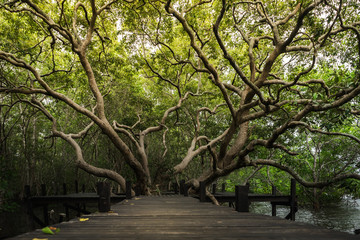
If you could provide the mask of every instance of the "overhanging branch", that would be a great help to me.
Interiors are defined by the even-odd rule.
[[[331,177],[326,181],[314,182],[310,182],[304,179],[292,168],[288,166],[284,165],[281,164],[274,160],[264,159],[258,159],[256,160],[252,160],[251,163],[253,165],[266,165],[275,167],[288,173],[293,177],[302,185],[306,187],[317,188],[322,188],[330,185],[343,180],[349,179],[353,179],[360,180],[360,175],[355,173],[343,174]]]

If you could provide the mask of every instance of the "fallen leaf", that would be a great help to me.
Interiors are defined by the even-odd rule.
[[[60,230],[60,228],[50,226],[49,229],[56,233],[58,233]]]
[[[44,227],[43,229],[42,227],[42,232],[48,234],[52,234],[53,236],[54,232],[48,227]]]
[[[120,214],[116,213],[108,213],[108,216],[118,216]]]
[[[80,223],[81,222],[88,221],[90,219],[88,218],[79,218]]]
[[[34,238],[31,240],[48,240],[48,238]]]

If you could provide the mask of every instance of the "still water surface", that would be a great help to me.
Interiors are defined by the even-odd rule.
[[[317,211],[312,210],[304,208],[300,208],[296,214],[296,221],[301,222],[307,223],[339,231],[351,233],[353,234],[355,229],[360,229],[360,199],[356,200],[345,200],[337,204],[333,204],[325,207]],[[271,204],[267,203],[255,203],[251,204],[250,211],[256,213],[268,215],[271,215]],[[277,216],[284,218],[289,212],[289,208],[285,207],[277,206]]]

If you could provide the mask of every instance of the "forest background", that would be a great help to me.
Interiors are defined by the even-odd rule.
[[[252,191],[269,193],[272,186],[276,186],[280,192],[287,193],[292,176],[299,182],[298,194],[302,202],[319,209],[322,203],[341,200],[345,196],[359,197],[360,135],[359,127],[360,61],[360,4],[354,0],[280,1],[229,1],[225,0],[141,1],[79,1],[61,0],[38,1],[34,0],[10,1],[0,0],[0,209],[7,212],[17,207],[14,200],[24,198],[23,186],[27,184],[39,194],[41,184],[46,183],[50,192],[61,192],[62,183],[78,181],[94,188],[97,181],[109,179],[116,190],[125,188],[125,179],[131,180],[144,194],[153,194],[168,187],[169,183],[185,179],[193,192],[197,192],[201,180],[207,184],[227,182],[228,190],[233,190],[233,185],[250,183]]]

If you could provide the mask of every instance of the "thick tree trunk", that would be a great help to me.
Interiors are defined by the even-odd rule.
[[[85,48],[83,48],[78,54],[81,63],[87,75],[90,88],[92,91],[97,103],[96,108],[98,118],[94,117],[93,119],[96,124],[102,129],[103,133],[108,136],[110,140],[119,151],[124,156],[125,160],[135,173],[137,180],[137,184],[140,188],[142,194],[146,194],[151,191],[149,191],[149,187],[151,183],[150,174],[148,167],[147,158],[146,156],[141,158],[142,162],[139,161],[134,155],[127,144],[119,137],[118,133],[114,130],[113,126],[109,123],[105,113],[105,109],[103,97],[97,85],[95,77],[91,65],[88,60],[85,53]],[[145,153],[140,151],[140,155],[146,155]],[[125,186],[123,180],[120,180],[121,184]],[[89,165],[85,168],[89,171]]]

